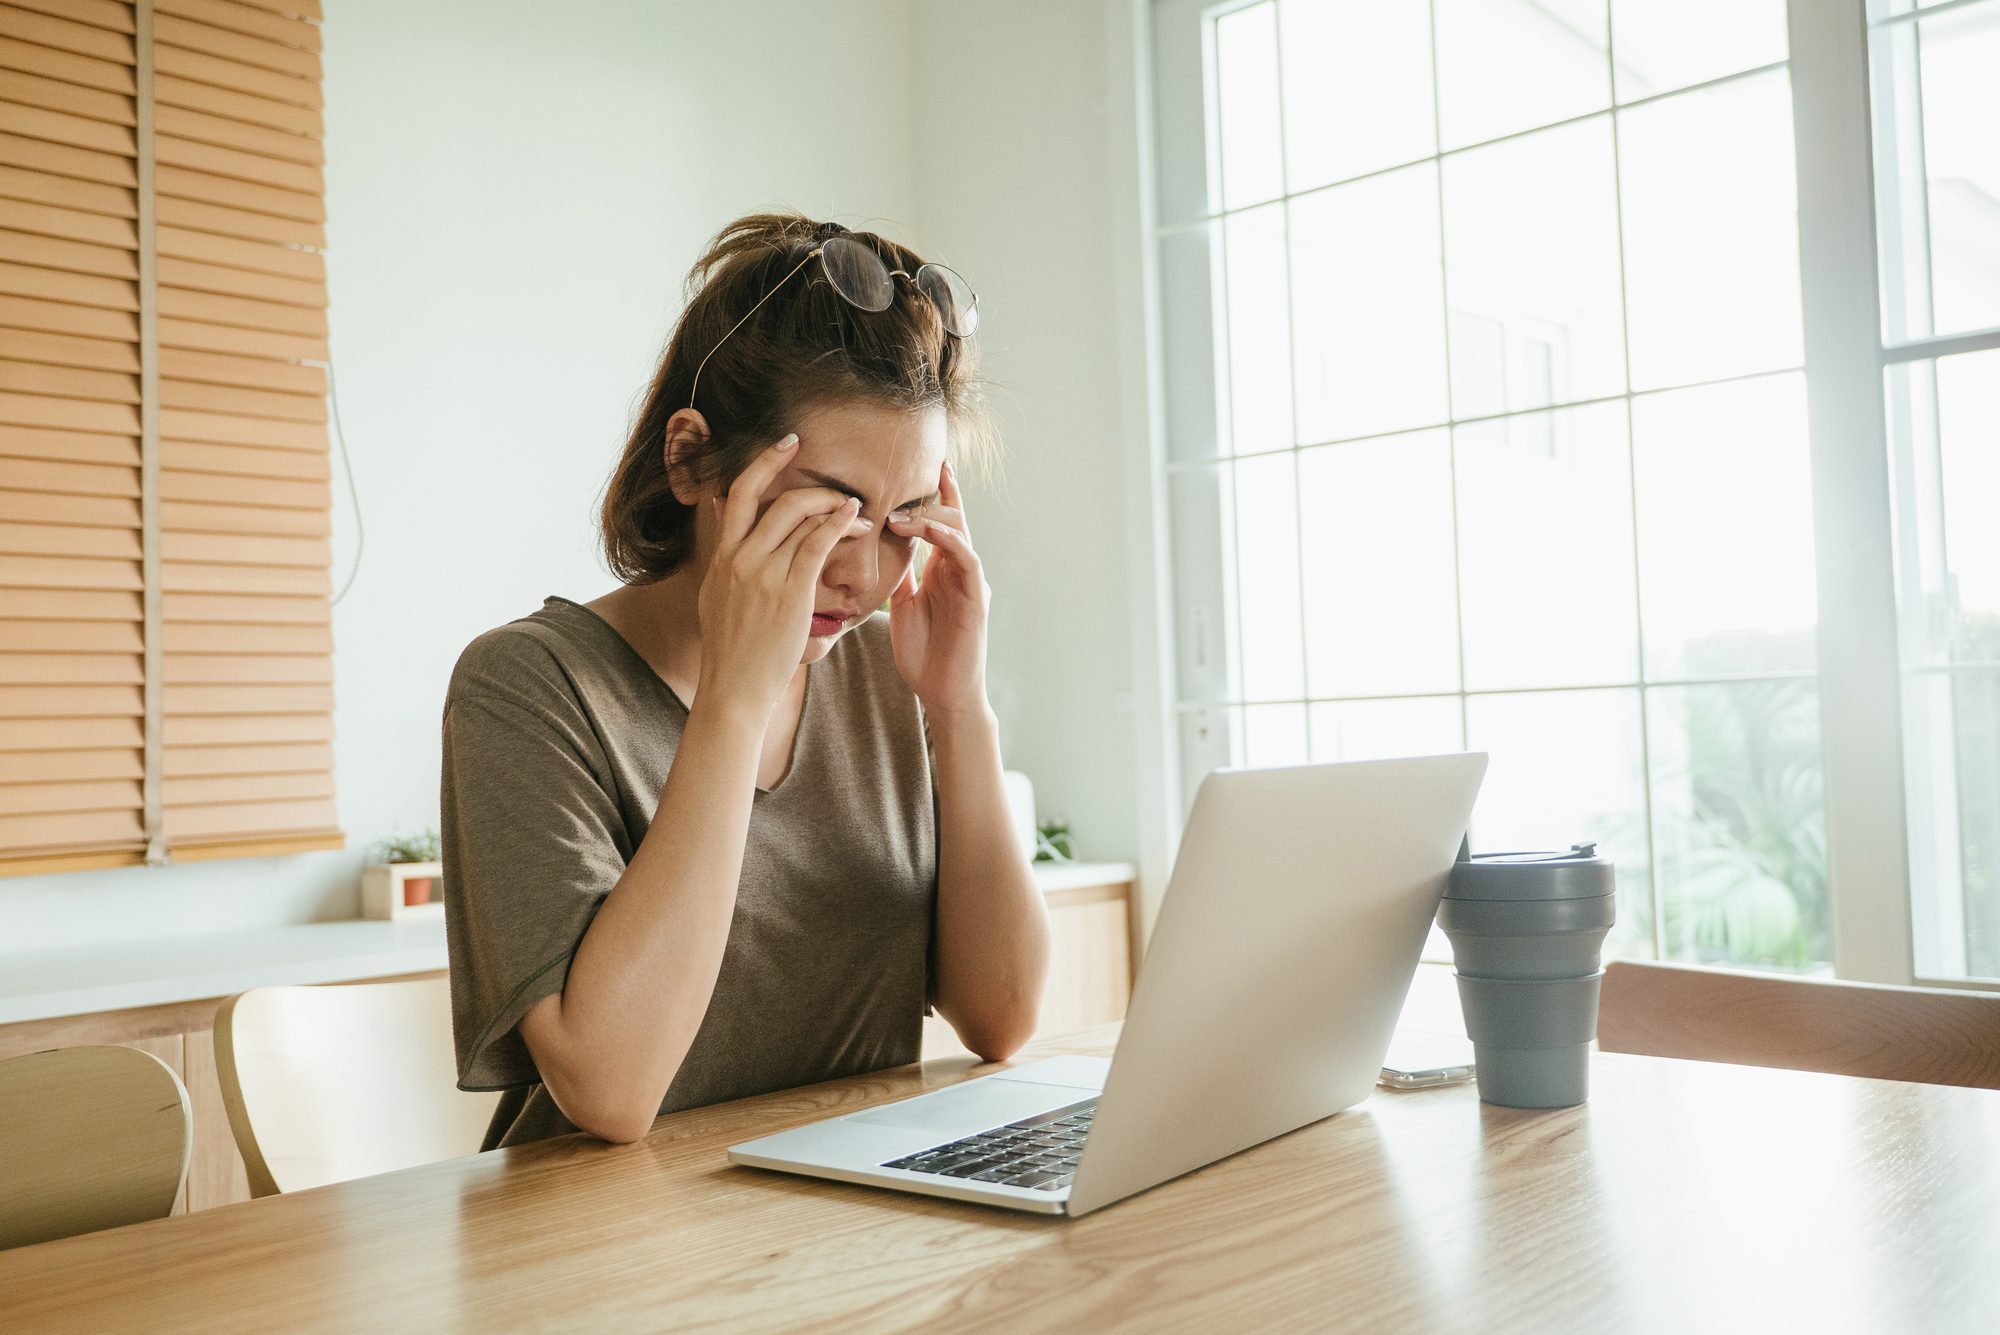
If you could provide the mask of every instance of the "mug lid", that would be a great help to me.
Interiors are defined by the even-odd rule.
[[[1595,842],[1583,842],[1565,851],[1518,851],[1473,855],[1453,863],[1445,895],[1448,899],[1531,900],[1603,897],[1615,893],[1615,868],[1611,860],[1597,856]]]

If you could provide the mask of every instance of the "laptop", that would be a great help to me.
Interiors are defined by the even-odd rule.
[[[1200,785],[1113,1057],[1058,1056],[729,1147],[733,1163],[1052,1215],[1079,1216],[1350,1107],[1373,1090],[1487,765],[1484,752],[1210,773]]]

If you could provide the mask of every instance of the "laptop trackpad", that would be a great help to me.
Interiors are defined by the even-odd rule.
[[[946,1136],[969,1134],[1074,1103],[1096,1094],[1097,1090],[988,1078],[974,1080],[929,1094],[853,1114],[842,1120],[871,1124],[934,1130]]]

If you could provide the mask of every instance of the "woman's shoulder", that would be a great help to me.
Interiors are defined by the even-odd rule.
[[[454,664],[447,691],[447,701],[474,696],[496,698],[519,704],[546,706],[551,700],[576,700],[576,668],[591,653],[584,627],[575,623],[572,613],[583,610],[552,596],[535,612],[484,631],[467,644]]]

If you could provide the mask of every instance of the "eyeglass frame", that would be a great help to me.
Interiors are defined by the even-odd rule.
[[[844,300],[857,309],[872,313],[889,308],[895,302],[894,279],[899,276],[909,279],[912,287],[936,308],[938,303],[919,284],[918,278],[926,269],[935,269],[958,278],[973,295],[967,310],[975,312],[978,296],[965,279],[947,266],[925,262],[914,275],[899,268],[891,269],[874,249],[848,237],[832,237],[819,243],[776,283],[741,317],[724,334],[699,363],[691,384],[689,409],[693,411],[698,394],[699,378],[708,361],[733,334],[794,276],[815,258],[820,258],[829,287]],[[826,268],[824,253],[826,243],[834,240],[845,240],[867,251],[886,271],[891,287],[891,303],[873,311],[855,301],[843,291]],[[960,335],[943,322],[944,311],[938,310],[945,333],[953,337],[968,338],[976,329],[976,319],[973,331]]]

